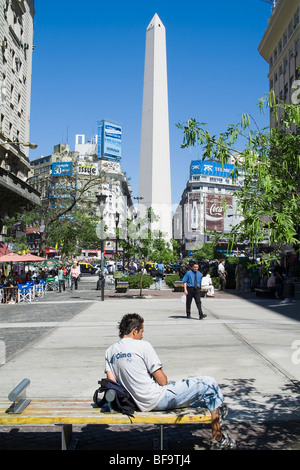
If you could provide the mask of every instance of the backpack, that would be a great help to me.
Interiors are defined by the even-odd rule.
[[[99,407],[103,407],[109,403],[105,397],[105,392],[109,390],[113,390],[116,392],[116,396],[114,400],[110,404],[113,410],[120,412],[129,416],[133,417],[134,411],[138,410],[138,409],[133,399],[127,390],[123,386],[118,383],[105,378],[97,383],[101,385],[95,392],[93,398],[94,403]],[[104,393],[103,399],[99,400],[98,393]]]

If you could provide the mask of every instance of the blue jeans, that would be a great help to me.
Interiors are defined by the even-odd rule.
[[[156,276],[155,283],[155,289],[161,290],[162,282],[162,277],[160,276]]]
[[[214,377],[204,376],[180,380],[167,384],[167,391],[165,395],[156,407],[155,410],[164,410],[188,407],[200,407],[206,406],[209,411],[213,411],[219,407],[220,407],[224,400],[223,395]]]

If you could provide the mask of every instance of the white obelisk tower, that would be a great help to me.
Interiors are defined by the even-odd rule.
[[[143,103],[142,114],[140,159],[139,184],[139,205],[147,208],[152,207],[155,214],[159,216],[159,221],[151,225],[152,230],[160,230],[163,234],[166,241],[170,240],[172,233],[171,190],[169,133],[168,98],[167,71],[166,44],[165,27],[156,13],[146,30],[146,41],[144,75]]]

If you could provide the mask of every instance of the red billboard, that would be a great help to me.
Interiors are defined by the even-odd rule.
[[[205,230],[208,231],[224,232],[224,206],[227,210],[232,208],[232,196],[224,196],[216,194],[206,194],[205,219]]]

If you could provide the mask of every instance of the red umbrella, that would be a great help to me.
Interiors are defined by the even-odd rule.
[[[22,262],[23,260],[22,256],[19,255],[14,253],[10,253],[5,255],[4,255],[0,257],[0,263],[9,263],[18,262]]]
[[[21,255],[22,261],[25,262],[34,262],[43,261],[47,258],[40,257],[29,253],[30,254]]]

